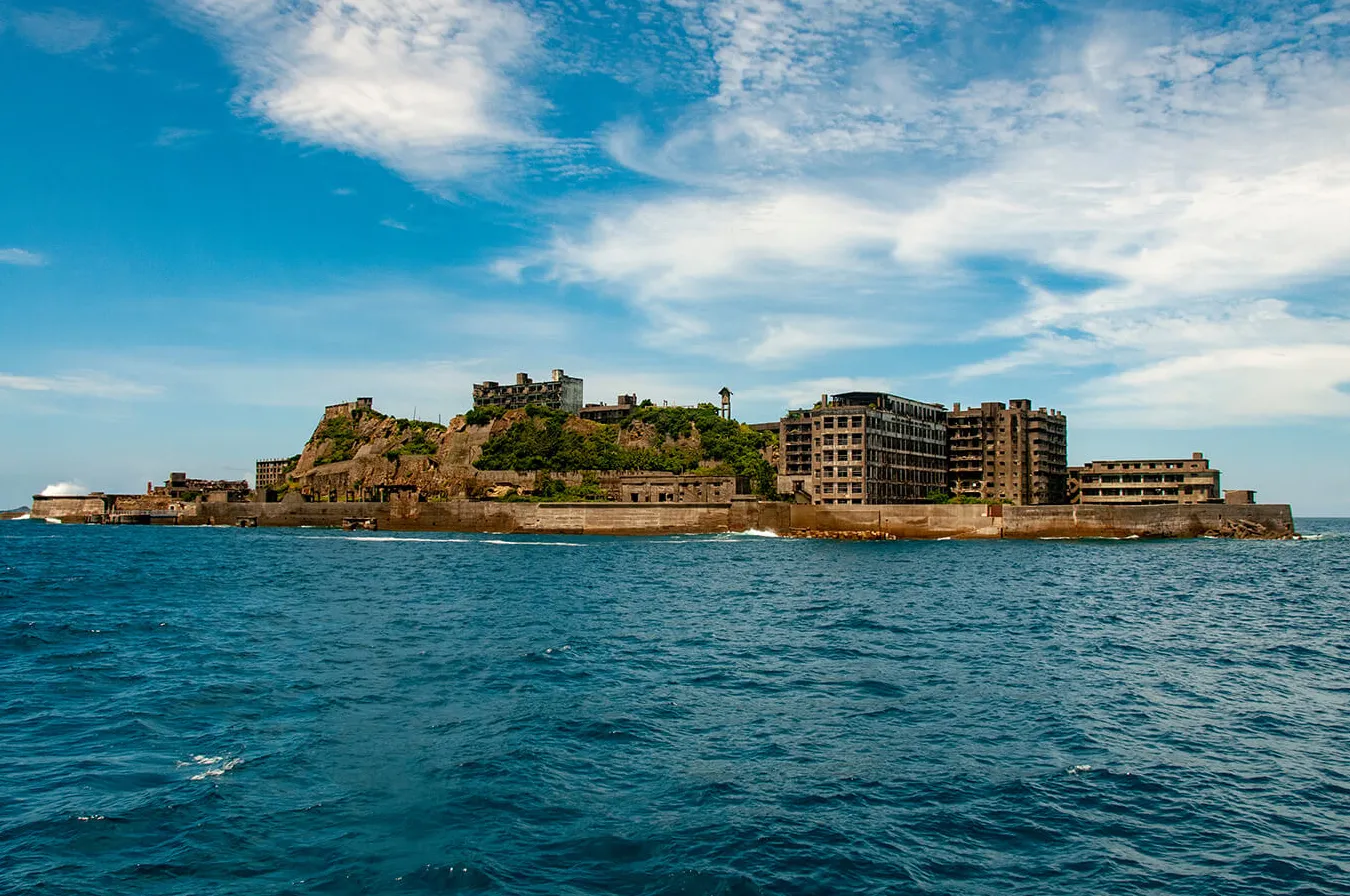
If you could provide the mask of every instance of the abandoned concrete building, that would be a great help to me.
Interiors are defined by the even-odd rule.
[[[1021,505],[1066,503],[1068,487],[1066,417],[1055,409],[1032,409],[1030,400],[1018,399],[1008,403],[990,402],[964,409],[957,403],[947,417],[948,451],[948,490],[954,496]]]
[[[584,419],[603,424],[613,424],[620,423],[630,415],[637,407],[638,402],[635,394],[618,395],[615,405],[591,404],[586,404],[576,412],[578,416]]]
[[[538,405],[575,414],[583,408],[583,378],[567,376],[562,369],[552,369],[550,381],[535,382],[525,372],[518,373],[513,384],[502,385],[494,381],[487,381],[473,385],[473,397],[474,407],[498,406],[508,409],[522,408],[531,405]]]
[[[213,494],[227,496],[229,500],[239,500],[248,494],[250,490],[247,480],[209,480],[188,478],[185,472],[171,472],[163,486],[153,486],[147,482],[147,496],[178,498]]]
[[[612,500],[627,503],[723,503],[738,495],[750,494],[749,477],[736,476],[662,473],[644,473],[624,474],[604,482]]]
[[[945,487],[947,476],[946,412],[943,407],[881,392],[851,392],[824,396],[814,408],[789,412],[780,422],[780,490],[801,496],[816,504],[886,504],[924,501],[930,491]]]
[[[260,459],[255,462],[255,488],[262,489],[275,485],[283,480],[287,472],[295,465],[297,458],[274,458],[270,459]]]
[[[1196,452],[1188,459],[1122,460],[1096,461],[1069,469],[1071,503],[1086,504],[1188,504],[1221,502],[1220,471],[1212,468],[1201,452]]]
[[[373,397],[358,397],[353,401],[343,402],[331,405],[325,406],[324,418],[326,419],[360,410],[373,410]]]

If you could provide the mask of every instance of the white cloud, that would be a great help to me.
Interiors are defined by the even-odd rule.
[[[407,224],[391,218],[384,218],[379,222],[381,226],[402,231],[406,231],[409,229]]]
[[[8,264],[22,266],[41,266],[46,264],[46,258],[42,254],[19,248],[5,248],[0,250],[0,264]]]
[[[910,331],[891,322],[852,318],[841,313],[834,315],[788,315],[764,320],[764,332],[746,354],[746,360],[752,363],[787,363],[830,352],[880,347],[899,344],[913,337]]]
[[[599,280],[621,284],[645,299],[698,299],[722,280],[747,278],[766,269],[835,270],[858,264],[867,249],[883,251],[893,242],[893,219],[858,200],[805,191],[788,190],[745,196],[673,199],[643,203],[597,217],[582,239],[558,238],[545,257],[555,274],[565,280]]]
[[[161,388],[121,379],[101,373],[93,372],[54,376],[35,376],[0,373],[0,390],[19,392],[48,393],[80,397],[108,399],[126,399],[151,396],[161,393]]]
[[[535,25],[515,4],[485,0],[320,0],[305,4],[275,4],[267,0],[187,0],[227,42],[229,56],[243,79],[238,98],[244,109],[269,121],[287,136],[372,157],[414,180],[432,182],[461,177],[484,166],[499,151],[545,143],[530,123],[541,103],[513,76],[534,52]]]
[[[1138,425],[1192,428],[1201,425],[1249,424],[1291,419],[1350,416],[1350,393],[1343,388],[1350,383],[1350,344],[1303,343],[1296,345],[1247,346],[1164,360],[1086,383],[1082,390],[1085,413],[1078,422],[1114,427]]]
[[[966,16],[934,5],[891,7],[870,3],[730,3],[713,4],[704,15],[717,90],[654,143],[631,123],[610,131],[607,144],[617,161],[670,183],[667,195],[596,211],[587,229],[558,233],[544,256],[557,277],[600,284],[647,310],[674,302],[754,302],[766,316],[732,319],[751,363],[772,363],[812,347],[810,328],[764,322],[801,314],[831,278],[854,289],[900,277],[912,289],[881,290],[860,305],[871,320],[905,320],[908,333],[936,331],[932,321],[966,298],[960,273],[994,261],[1024,278],[1025,304],[1016,314],[987,301],[947,334],[952,341],[1018,340],[1012,352],[958,368],[957,378],[986,377],[1032,366],[1047,370],[1097,365],[1115,371],[1103,390],[1145,371],[1189,370],[1182,361],[1201,356],[1240,378],[1242,350],[1276,357],[1305,345],[1318,360],[1297,400],[1281,402],[1266,389],[1224,411],[1222,400],[1191,407],[1192,421],[1312,414],[1345,407],[1339,399],[1323,401],[1338,354],[1326,347],[1350,343],[1329,284],[1350,271],[1350,165],[1343,147],[1350,120],[1350,35],[1302,8],[1215,29],[1163,15],[1100,14],[1086,28],[1059,24],[1034,54],[972,61],[905,46],[899,35],[931,16]],[[987,37],[991,8],[957,23]],[[1223,375],[1196,376],[1203,389],[1222,390]],[[1095,287],[1049,288],[1068,279]]]

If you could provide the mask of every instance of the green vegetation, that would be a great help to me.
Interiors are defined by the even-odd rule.
[[[431,456],[436,454],[440,447],[439,438],[446,428],[442,424],[398,418],[394,421],[397,434],[410,433],[407,441],[385,452],[386,460],[396,460],[399,456],[410,455]]]
[[[487,441],[475,466],[481,469],[507,469],[517,471],[567,472],[582,470],[618,471],[639,470],[684,473],[697,469],[703,460],[716,461],[715,473],[749,476],[755,493],[771,496],[775,488],[775,471],[759,452],[774,442],[774,436],[722,418],[712,404],[690,408],[639,407],[622,425],[625,430],[644,423],[655,431],[646,448],[621,447],[619,443],[620,425],[601,425],[584,433],[567,428],[568,414],[538,406],[526,408],[527,417]],[[674,444],[680,440],[690,440],[697,433],[699,446]]]
[[[314,437],[315,442],[326,442],[330,443],[325,453],[317,457],[315,462],[320,465],[349,460],[354,456],[358,437],[355,422],[350,416],[340,415],[325,419],[316,430]]]
[[[592,472],[584,476],[581,485],[569,486],[562,480],[547,476],[540,477],[531,495],[514,494],[500,500],[508,502],[560,502],[607,501],[609,496]]]
[[[505,408],[493,405],[493,406],[476,407],[465,413],[464,417],[467,424],[476,426],[490,423],[494,420],[500,418],[505,412]]]
[[[927,503],[940,504],[959,504],[963,505],[978,504],[990,505],[995,504],[1010,504],[1011,501],[991,499],[985,499],[968,496],[953,496],[944,491],[935,489],[929,491],[926,498]]]

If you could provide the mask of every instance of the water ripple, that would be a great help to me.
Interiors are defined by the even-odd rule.
[[[0,892],[683,894],[839,893],[992,894],[1326,894],[1350,892],[1350,775],[1339,760],[1350,753],[1349,523],[1303,521],[1317,537],[1298,542],[831,543],[737,536],[645,539],[353,534],[273,530],[117,528],[5,523],[0,552]]]

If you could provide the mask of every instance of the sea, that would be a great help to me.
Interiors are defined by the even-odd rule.
[[[1303,540],[944,541],[852,543],[738,535],[628,538],[67,525],[0,521],[0,892],[18,894],[350,894],[383,893],[626,894],[1344,894],[1350,892],[1350,520],[1299,519]]]

